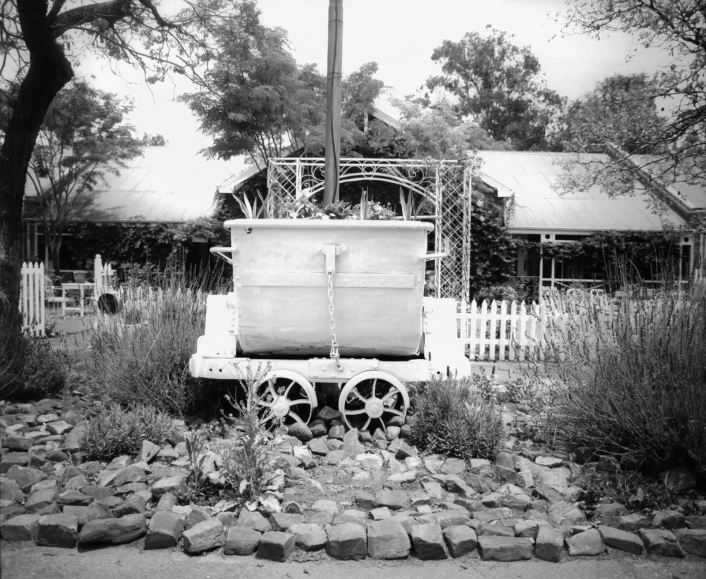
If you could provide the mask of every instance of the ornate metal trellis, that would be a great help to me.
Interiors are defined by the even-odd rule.
[[[469,300],[471,242],[471,178],[473,167],[472,162],[423,160],[342,158],[340,162],[339,183],[366,181],[380,181],[398,185],[413,193],[419,219],[433,221],[435,225],[435,250],[448,253],[448,257],[437,262],[434,272],[435,296]],[[322,191],[324,186],[324,158],[275,158],[269,160],[268,179],[268,207],[270,215],[276,218],[285,217],[282,208],[284,202]]]

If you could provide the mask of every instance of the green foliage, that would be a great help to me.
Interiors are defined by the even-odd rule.
[[[139,452],[143,441],[147,440],[158,445],[163,444],[171,427],[172,419],[150,406],[136,405],[125,408],[116,403],[101,405],[94,416],[90,418],[80,443],[81,450],[87,453],[87,458],[91,460],[110,460],[121,455],[134,455]]]
[[[480,127],[488,132],[491,137],[499,141],[509,141],[516,150],[547,150],[547,129],[553,117],[562,107],[562,98],[554,91],[548,88],[541,74],[541,67],[538,60],[529,47],[518,47],[512,42],[513,36],[488,26],[487,35],[469,31],[458,43],[446,39],[432,54],[432,60],[441,65],[442,74],[427,80],[427,86],[431,89],[442,87],[460,100],[456,111],[459,117],[471,115],[479,119]]]
[[[515,274],[515,260],[517,248],[516,242],[507,231],[501,220],[499,209],[494,206],[479,200],[473,200],[472,204],[471,221],[472,232],[471,241],[471,279],[469,295],[477,298],[483,291],[492,286],[498,286],[502,284]]]
[[[467,379],[446,379],[435,377],[415,390],[413,397],[414,416],[412,430],[412,441],[420,447],[431,452],[447,454],[465,459],[480,458],[494,459],[498,451],[503,438],[503,430],[501,421],[491,395],[483,389],[479,389]]]
[[[181,415],[193,407],[201,395],[202,383],[188,374],[188,362],[196,347],[196,340],[204,333],[206,310],[206,293],[197,288],[186,287],[176,279],[168,284],[149,293],[146,287],[128,293],[128,299],[123,300],[123,315],[116,324],[99,328],[93,336],[93,356],[96,384],[110,399],[122,405],[151,404],[160,411]],[[130,321],[139,325],[125,326]]]
[[[551,401],[546,407],[552,409],[554,426],[572,448],[584,446],[598,453],[618,456],[632,463],[660,469],[673,464],[687,464],[697,471],[706,474],[706,355],[706,301],[690,302],[678,297],[665,297],[656,301],[626,300],[614,313],[609,323],[598,305],[581,316],[575,316],[561,337],[560,349],[563,353],[561,364],[535,366],[530,374],[538,390]]]
[[[53,350],[48,341],[18,336],[12,338],[11,342],[4,344],[0,348],[0,399],[27,400],[35,400],[55,396],[61,393],[64,389],[70,365],[69,358],[65,352]]]
[[[266,374],[266,370],[260,369],[255,376],[249,375],[246,380],[239,382],[240,396],[225,396],[232,409],[236,411],[237,417],[231,413],[224,417],[232,428],[233,438],[218,442],[217,449],[223,460],[220,470],[228,484],[246,501],[255,501],[262,496],[275,471],[274,462],[275,457],[272,447],[277,441],[272,439],[267,429],[267,416],[262,415],[257,386],[260,378]]]
[[[645,149],[658,151],[657,156],[646,159],[632,159],[650,174],[667,182],[686,181],[703,185],[706,166],[706,96],[703,72],[706,65],[706,29],[704,25],[704,6],[702,1],[684,0],[653,0],[646,2],[639,0],[568,0],[563,17],[567,31],[579,32],[598,37],[606,32],[620,31],[632,36],[637,45],[662,48],[669,56],[645,86],[644,101],[631,104],[638,110],[648,105],[655,98],[667,97],[669,104],[662,112],[667,124],[659,123],[663,130],[653,131],[651,127],[646,127],[638,133]],[[624,155],[618,155],[611,166],[612,182],[619,184],[626,174],[630,175],[630,165],[623,162]],[[615,116],[609,115],[604,118],[596,118],[597,127],[593,131],[610,131]],[[619,134],[614,141],[620,143],[625,141]]]
[[[642,154],[663,152],[665,147],[660,138],[665,129],[666,123],[665,119],[657,114],[656,100],[657,88],[654,83],[644,73],[629,75],[615,75],[598,82],[595,89],[583,97],[572,102],[567,108],[561,119],[563,129],[560,134],[563,148],[568,151],[592,151],[596,146],[603,147],[607,143],[612,143],[628,153],[637,153]]]
[[[189,462],[189,481],[194,492],[199,493],[203,479],[201,472],[204,464],[208,456],[205,451],[209,440],[209,432],[204,429],[199,429],[198,431],[184,434],[187,453],[187,458]]]

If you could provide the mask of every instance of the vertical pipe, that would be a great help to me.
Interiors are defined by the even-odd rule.
[[[329,11],[328,46],[327,75],[327,102],[326,125],[325,154],[325,176],[323,206],[338,201],[339,191],[340,137],[341,125],[341,95],[342,73],[342,34],[343,0],[330,0]]]

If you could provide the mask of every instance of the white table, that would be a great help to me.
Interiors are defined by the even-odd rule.
[[[79,305],[80,312],[80,316],[83,317],[84,313],[85,291],[89,290],[93,291],[95,287],[95,283],[86,282],[82,283],[61,283],[62,293],[62,297],[66,298],[66,292],[69,290],[79,290],[80,294]]]

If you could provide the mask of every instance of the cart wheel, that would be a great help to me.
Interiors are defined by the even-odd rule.
[[[259,398],[258,405],[263,408],[266,421],[275,420],[280,420],[286,423],[297,422],[307,424],[311,418],[314,410],[317,406],[317,398],[312,384],[303,376],[295,372],[287,370],[270,371],[258,384],[257,389]]]
[[[351,428],[357,428],[361,430],[367,430],[372,424],[381,428],[386,431],[386,422],[394,416],[405,418],[409,405],[409,397],[405,386],[393,375],[380,371],[364,371],[350,379],[343,388],[339,398],[339,410],[346,424]]]

